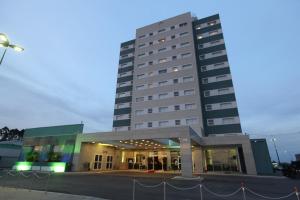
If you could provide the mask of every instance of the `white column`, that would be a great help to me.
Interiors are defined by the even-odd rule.
[[[181,173],[183,177],[192,177],[192,156],[191,143],[190,138],[180,138],[180,146],[181,164]]]

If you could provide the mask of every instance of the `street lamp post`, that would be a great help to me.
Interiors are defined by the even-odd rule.
[[[0,65],[2,64],[4,57],[8,48],[12,48],[14,50],[18,52],[24,51],[24,48],[21,47],[17,45],[11,44],[10,43],[8,38],[5,34],[1,33],[0,34],[0,47],[4,47],[5,49],[0,61]]]
[[[276,153],[278,161],[279,166],[281,162],[280,161],[280,160],[277,148],[276,143],[275,144],[276,139],[274,136],[271,140],[273,143]]]

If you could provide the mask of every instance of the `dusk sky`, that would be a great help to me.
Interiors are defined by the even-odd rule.
[[[185,0],[144,1],[138,0],[131,1],[91,0],[86,1],[36,0],[19,1],[13,0],[0,0],[0,31],[8,35],[12,43],[20,44],[25,48],[25,52],[19,53],[9,50],[0,68],[0,127],[7,126],[11,128],[27,128],[68,124],[85,123],[85,132],[107,131],[112,129],[112,121],[120,43],[135,38],[135,29],[149,24],[190,11],[199,18],[206,17],[218,13],[220,14],[238,105],[243,132],[250,134],[252,138],[266,137],[269,142],[271,134],[276,135],[279,153],[283,161],[289,161],[294,153],[300,153],[300,94],[299,83],[300,67],[299,62],[300,48],[300,4],[299,0],[228,1],[212,0],[207,1],[197,0],[193,1]],[[273,146],[269,145],[272,159],[275,159]],[[0,49],[1,56],[4,49]]]

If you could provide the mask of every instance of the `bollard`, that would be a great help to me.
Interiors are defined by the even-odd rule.
[[[164,180],[163,184],[164,188],[163,187],[164,191],[164,200],[166,200],[166,182]]]
[[[133,200],[135,200],[135,179],[133,179]]]
[[[297,187],[294,187],[296,196],[297,198],[297,200],[300,200],[299,197],[299,193]]]
[[[200,200],[203,200],[202,188],[202,184],[199,184],[200,194]]]
[[[244,184],[245,183],[241,182],[241,187],[243,194],[243,200],[246,200],[245,189]]]

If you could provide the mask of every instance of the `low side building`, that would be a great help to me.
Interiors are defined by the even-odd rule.
[[[0,168],[11,168],[19,158],[22,147],[22,142],[20,141],[8,141],[4,142],[0,142]]]
[[[274,173],[273,171],[273,167],[270,156],[267,144],[266,139],[251,139],[251,143],[253,154],[255,161],[257,172],[258,174],[265,175],[270,175]]]

